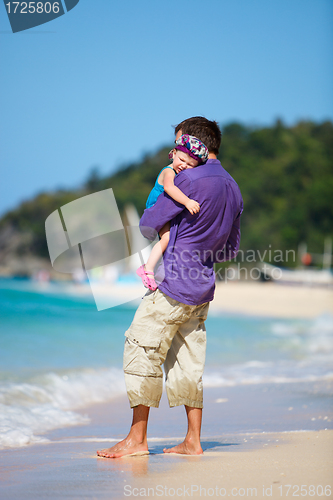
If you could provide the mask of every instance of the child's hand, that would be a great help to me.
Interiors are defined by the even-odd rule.
[[[189,199],[188,203],[185,206],[186,208],[192,215],[198,213],[200,209],[200,205],[195,200]]]

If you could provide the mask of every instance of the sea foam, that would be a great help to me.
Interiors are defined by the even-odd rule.
[[[11,447],[17,447],[39,442],[47,442],[46,438],[39,435],[57,428],[85,424],[89,423],[89,418],[73,411],[94,404],[111,400],[118,395],[125,392],[122,370],[111,368],[113,369],[86,370],[71,372],[66,374],[48,373],[31,379],[22,383],[12,382],[0,382],[0,448]]]

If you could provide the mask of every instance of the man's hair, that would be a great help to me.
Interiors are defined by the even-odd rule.
[[[201,116],[189,118],[179,123],[175,128],[175,135],[181,130],[182,134],[186,134],[191,135],[197,138],[205,144],[208,149],[208,151],[217,155],[219,151],[221,140],[221,132],[219,127],[216,121],[211,121]]]

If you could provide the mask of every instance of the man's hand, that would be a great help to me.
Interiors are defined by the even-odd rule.
[[[185,206],[186,208],[192,215],[198,213],[200,209],[200,207],[199,203],[194,200],[190,199],[189,200]]]

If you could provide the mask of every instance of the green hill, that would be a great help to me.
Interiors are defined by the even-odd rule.
[[[244,252],[252,250],[263,252],[268,249],[285,251],[291,249],[297,250],[299,243],[306,242],[310,252],[322,252],[324,238],[333,234],[333,124],[329,122],[320,123],[300,122],[292,127],[286,127],[278,120],[274,126],[263,128],[251,128],[238,123],[231,123],[223,128],[222,144],[219,157],[224,168],[234,177],[242,192],[244,200],[244,211],[241,224],[242,232],[241,248]],[[82,187],[74,191],[59,191],[40,194],[33,199],[23,203],[16,209],[7,213],[0,221],[0,262],[8,252],[11,236],[6,239],[4,235],[14,234],[18,243],[10,248],[18,255],[48,256],[44,225],[47,216],[61,206],[86,194],[112,187],[121,213],[127,203],[134,204],[141,215],[145,207],[145,202],[159,172],[168,162],[168,152],[172,146],[171,144],[154,154],[146,156],[142,161],[128,165],[110,176],[102,177],[94,169]]]

